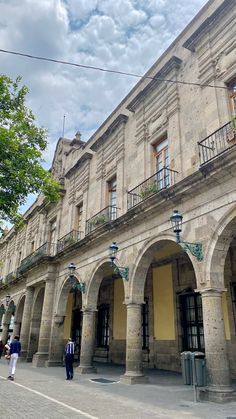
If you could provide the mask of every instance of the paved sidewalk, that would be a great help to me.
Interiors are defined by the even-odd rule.
[[[208,418],[236,419],[236,402],[221,405],[212,403],[194,403],[192,387],[183,385],[181,375],[167,372],[155,371],[148,371],[150,381],[149,384],[129,385],[119,384],[119,377],[124,371],[122,367],[112,366],[98,366],[98,374],[85,375],[81,376],[75,373],[74,381],[65,381],[65,369],[61,367],[45,368],[33,368],[31,364],[25,363],[18,363],[14,382],[10,382],[6,379],[8,370],[6,361],[2,359],[0,363],[0,416],[5,419],[26,418],[42,419],[81,418],[99,419],[108,418],[138,419],[155,418],[175,419]],[[105,383],[92,382],[91,379],[102,379]]]

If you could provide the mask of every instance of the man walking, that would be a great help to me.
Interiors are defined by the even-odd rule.
[[[15,336],[13,341],[11,341],[10,346],[10,355],[9,370],[9,374],[8,379],[12,381],[14,381],[14,377],[17,361],[21,351],[21,344],[19,340],[19,336]]]
[[[74,343],[71,341],[73,340],[69,338],[65,348],[65,358],[66,376],[67,376],[66,380],[70,380],[73,379],[73,370],[74,352]]]

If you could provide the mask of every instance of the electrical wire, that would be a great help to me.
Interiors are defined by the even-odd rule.
[[[167,79],[159,77],[153,77],[145,75],[145,76],[133,73],[126,72],[117,70],[106,69],[101,67],[92,66],[80,64],[66,61],[58,60],[51,58],[42,57],[24,53],[13,51],[8,50],[0,49],[0,52],[13,55],[24,57],[37,60],[50,62],[57,63],[65,65],[77,67],[85,69],[95,70],[103,72],[129,76],[137,78],[144,80],[146,79],[171,83],[195,86],[206,87],[228,90],[227,87],[209,84],[203,84],[196,82],[192,82],[182,81]]]

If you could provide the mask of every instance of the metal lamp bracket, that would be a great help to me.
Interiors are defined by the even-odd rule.
[[[198,242],[194,243],[191,243],[183,241],[179,241],[180,246],[184,249],[183,250],[187,252],[188,250],[198,261],[202,261],[204,257],[203,254],[202,247],[202,243]]]
[[[119,274],[122,278],[123,279],[127,281],[129,280],[129,268],[127,267],[120,267],[116,265],[114,265],[114,273]]]

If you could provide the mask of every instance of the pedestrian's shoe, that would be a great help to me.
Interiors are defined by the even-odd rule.
[[[8,379],[12,381],[14,381],[14,377],[13,376],[9,376]]]
[[[66,380],[70,380],[69,376],[68,378],[67,376]]]
[[[6,377],[9,379],[11,379],[11,376]]]

